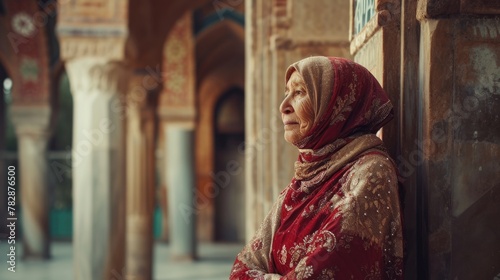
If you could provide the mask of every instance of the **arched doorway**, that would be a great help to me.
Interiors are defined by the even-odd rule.
[[[199,204],[202,209],[197,217],[197,234],[199,240],[208,241],[217,241],[216,235],[216,199],[218,195],[213,195],[213,186],[217,183],[213,175],[216,156],[215,155],[215,113],[218,102],[233,88],[244,89],[244,63],[245,59],[244,44],[244,31],[243,26],[232,20],[226,20],[216,21],[211,25],[207,26],[196,35],[196,65],[197,93],[196,100],[198,116],[196,127],[196,151],[197,189]]]
[[[219,192],[215,199],[215,241],[234,242],[244,241],[244,217],[245,213],[244,200],[244,154],[241,148],[245,138],[244,133],[244,91],[240,88],[233,88],[225,92],[218,101],[214,113],[214,183],[217,184]]]

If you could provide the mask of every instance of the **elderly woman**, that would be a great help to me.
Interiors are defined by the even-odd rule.
[[[254,237],[238,255],[229,279],[403,279],[403,238],[397,175],[394,163],[389,157],[381,141],[374,133],[392,118],[392,106],[387,96],[377,81],[364,67],[345,59],[333,57],[310,57],[292,64],[287,70],[285,96],[280,108],[285,131],[284,139],[299,148],[299,156],[295,164],[295,174],[290,184],[284,189]]]

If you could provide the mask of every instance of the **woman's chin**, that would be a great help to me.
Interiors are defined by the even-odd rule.
[[[291,133],[287,133],[286,130],[284,136],[285,141],[293,145],[294,145],[300,141],[302,139],[296,135]]]
[[[289,143],[290,144],[294,145],[295,141],[293,141],[285,137],[285,141]]]

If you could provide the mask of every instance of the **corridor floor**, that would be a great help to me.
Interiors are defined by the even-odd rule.
[[[199,244],[198,249],[198,253],[199,259],[194,262],[174,262],[170,260],[169,244],[160,243],[156,243],[154,249],[154,280],[219,280],[228,279],[229,273],[236,254],[242,249],[243,244],[223,244],[215,243]],[[49,261],[20,261],[16,257],[16,273],[8,271],[7,255],[9,246],[5,240],[0,240],[0,279],[5,280],[24,280],[28,279],[39,280],[65,280],[74,279],[72,268],[72,245],[68,242],[52,242],[52,259]],[[125,280],[120,274],[116,273],[113,278],[108,280]],[[22,250],[21,245],[16,245],[16,256],[21,255]]]

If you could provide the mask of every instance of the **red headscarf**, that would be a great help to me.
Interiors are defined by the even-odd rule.
[[[327,179],[337,168],[324,172],[325,163],[333,160],[332,155],[347,144],[363,135],[376,133],[382,126],[393,118],[393,107],[388,97],[374,76],[365,67],[344,58],[315,56],[303,59],[289,66],[286,72],[286,83],[295,70],[303,76],[309,96],[312,101],[314,116],[314,125],[302,140],[295,144],[299,149],[300,154],[295,166],[295,180],[309,180],[321,173],[321,177]],[[382,142],[372,136],[365,149],[376,148],[383,150]],[[314,179],[318,184],[318,178]]]
[[[303,59],[291,65],[286,72],[286,83],[294,71],[299,72],[305,81],[308,93],[312,101],[315,115],[314,124],[312,128],[301,142],[296,145],[301,149],[307,149],[318,150],[340,138],[347,138],[356,133],[374,133],[393,117],[392,106],[386,94],[376,79],[366,68],[356,63],[343,58],[331,57],[321,57],[317,56]]]

